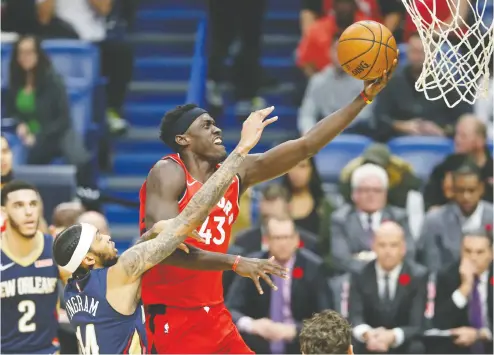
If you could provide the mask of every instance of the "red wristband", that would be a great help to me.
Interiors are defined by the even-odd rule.
[[[373,103],[372,102],[372,100],[367,97],[364,90],[360,93],[360,95],[365,102],[367,104]]]
[[[232,270],[235,272],[238,265],[240,261],[241,257],[240,255],[237,255],[232,267]]]

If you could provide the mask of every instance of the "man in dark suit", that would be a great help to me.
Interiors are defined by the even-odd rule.
[[[238,278],[233,282],[226,299],[226,303],[246,343],[257,353],[272,353],[276,354],[299,353],[300,347],[298,340],[298,335],[301,329],[303,320],[310,318],[312,314],[332,307],[332,296],[325,278],[322,259],[313,253],[303,248],[299,248],[299,239],[293,220],[286,217],[280,219],[270,218],[266,224],[269,252],[257,252],[254,257],[265,256],[269,253],[279,263],[292,270],[292,276],[287,280],[280,281],[273,279],[278,289],[275,293],[264,283],[263,288],[265,294],[260,296],[256,288]]]
[[[387,194],[389,182],[387,173],[382,167],[372,164],[364,164],[356,169],[352,174],[351,180],[352,198],[354,205],[346,204],[332,214],[331,229],[331,250],[334,269],[342,273],[349,272],[359,272],[369,261],[374,259],[376,255],[371,251],[373,236],[375,231],[383,221],[389,220],[394,221],[401,225],[405,232],[405,237],[408,259],[413,261],[415,253],[415,243],[408,227],[408,217],[404,209],[388,205],[387,200]]]
[[[235,244],[243,249],[244,254],[248,254],[263,250],[267,250],[267,244],[265,240],[265,223],[268,218],[289,215],[289,200],[288,193],[283,186],[276,184],[270,184],[262,190],[262,195],[259,203],[260,225],[246,230],[239,233],[235,240]],[[318,240],[317,236],[308,231],[298,228],[297,229],[304,248],[317,253],[317,244]]]
[[[458,354],[470,353],[479,354],[493,354],[493,348],[493,272],[492,268],[493,254],[493,248],[492,231],[481,230],[465,233],[462,242],[461,261],[453,264],[440,272],[437,277],[437,291],[435,303],[436,312],[433,321],[434,327],[445,330],[451,329],[452,338],[441,339],[434,344],[441,353]]]
[[[356,353],[423,353],[423,345],[419,338],[423,331],[423,318],[425,307],[427,274],[425,269],[404,259],[406,252],[406,246],[403,228],[396,223],[390,221],[384,223],[376,230],[373,249],[376,254],[376,260],[368,263],[360,272],[353,274],[351,279],[349,309],[350,321],[354,327],[353,334],[356,340],[355,349]]]

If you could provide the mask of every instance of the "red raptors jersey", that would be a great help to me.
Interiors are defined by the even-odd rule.
[[[157,265],[144,274],[142,281],[142,300],[145,305],[154,304],[162,304],[184,308],[191,308],[215,305],[223,302],[222,271],[202,271],[190,270],[167,265]],[[205,245],[189,237],[186,242],[199,248],[210,251],[226,253],[230,241],[231,227],[238,215],[239,209],[238,201],[240,192],[240,184],[238,176],[236,176],[224,196],[212,210],[208,217],[197,230],[206,240]],[[171,159],[183,168],[186,176],[186,190],[178,203],[180,213],[191,199],[194,194],[202,187],[202,183],[194,179],[188,172],[183,162],[178,154],[171,154],[162,159]],[[145,231],[146,182],[144,182],[140,191],[140,224],[141,236]]]

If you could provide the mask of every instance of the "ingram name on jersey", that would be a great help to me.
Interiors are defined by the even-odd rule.
[[[16,259],[6,247],[2,245],[0,266],[1,274],[1,347],[2,353],[54,353],[58,347],[56,340],[58,325],[56,305],[58,299],[57,284],[59,276],[59,271],[52,257],[52,249],[53,237],[39,233],[33,238],[40,238],[39,253],[32,252],[37,255],[32,261]]]
[[[107,276],[108,268],[91,270],[83,279],[78,280],[70,279],[67,284],[64,295],[66,306],[66,311],[72,325],[76,331],[76,335],[83,355],[92,354],[144,354],[146,347],[146,336],[144,322],[145,318],[142,305],[138,306],[133,315],[123,315],[113,309],[106,299],[107,285]]]

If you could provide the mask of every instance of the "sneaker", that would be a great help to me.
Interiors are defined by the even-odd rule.
[[[119,135],[123,134],[127,131],[128,125],[126,121],[122,118],[120,116],[114,109],[108,109],[107,112],[107,121],[109,128],[109,129],[112,134]]]

